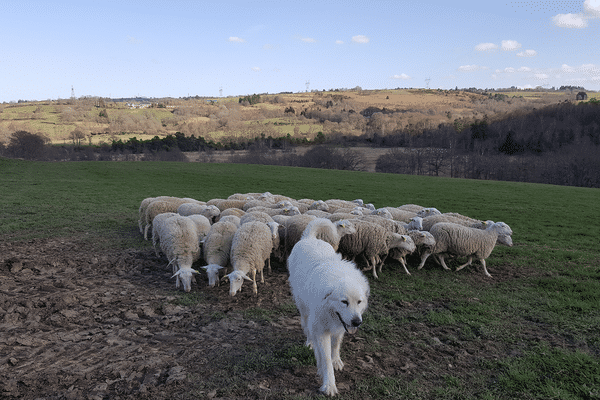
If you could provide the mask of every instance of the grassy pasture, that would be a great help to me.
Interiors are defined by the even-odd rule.
[[[514,231],[512,248],[497,246],[488,260],[488,269],[494,278],[486,280],[478,267],[447,273],[431,263],[418,272],[410,262],[411,277],[386,264],[382,280],[371,281],[372,297],[361,332],[366,347],[379,354],[410,358],[410,353],[423,354],[439,345],[464,351],[471,357],[481,357],[476,369],[459,372],[452,369],[453,360],[434,360],[415,378],[407,379],[400,370],[380,375],[365,374],[365,378],[339,398],[510,399],[600,399],[600,233],[600,191],[595,189],[516,183],[250,165],[150,162],[91,162],[47,163],[0,159],[0,239],[10,241],[21,241],[36,237],[83,237],[93,246],[121,249],[149,247],[140,237],[137,226],[137,209],[142,198],[164,194],[201,199],[222,198],[234,193],[271,191],[297,198],[361,198],[377,207],[415,203],[480,218],[507,222]],[[217,367],[239,375],[245,371],[292,368],[290,357],[305,365],[315,365],[310,351],[281,339],[272,345],[283,347],[270,353],[250,348],[245,359],[225,359]],[[244,317],[258,320],[272,318],[274,311],[249,304]],[[181,305],[208,300],[177,292]],[[192,377],[192,388],[211,388],[211,383]],[[291,305],[275,312],[294,313],[296,309]],[[227,397],[235,395],[221,387],[219,395]],[[350,354],[342,354],[346,362],[357,363]],[[485,358],[490,350],[499,357]]]

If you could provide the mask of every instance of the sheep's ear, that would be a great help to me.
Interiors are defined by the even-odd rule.
[[[402,239],[403,241],[407,241],[407,237],[404,235],[402,235]]]
[[[192,273],[194,274],[198,274],[201,273],[197,270],[192,269]]]
[[[205,270],[209,269],[208,268],[208,266],[204,266],[200,267],[203,268]]]
[[[182,270],[178,270],[171,278],[171,279],[175,277],[180,275],[181,271]]]
[[[242,276],[244,279],[252,282],[253,280],[250,278],[245,274],[242,275]]]
[[[221,281],[227,281],[229,280],[229,276],[228,275],[224,275],[221,279]]]

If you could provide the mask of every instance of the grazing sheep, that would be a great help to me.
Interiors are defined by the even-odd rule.
[[[186,217],[192,220],[196,226],[198,237],[201,242],[206,236],[211,228],[211,223],[209,219],[203,215],[198,214],[194,214]]]
[[[209,219],[212,224],[220,214],[220,210],[214,205],[201,204],[189,203],[183,203],[177,208],[177,212],[183,216],[188,216],[196,214],[202,215]]]
[[[220,211],[221,212],[229,208],[236,208],[242,210],[243,210],[244,205],[248,202],[245,200],[238,200],[226,199],[228,200],[224,200],[220,201],[216,204],[215,205]]]
[[[145,210],[144,221],[144,239],[148,241],[148,234],[152,225],[153,219],[159,214],[169,212],[177,212],[178,207],[182,204],[189,201],[178,198],[167,198],[169,199],[155,200],[148,204]]]
[[[278,208],[263,207],[257,206],[259,207],[253,207],[246,210],[247,213],[258,212],[262,212],[271,216],[278,215],[284,215],[291,216],[301,214],[298,208],[294,206]]]
[[[317,218],[309,222],[302,234],[301,239],[312,237],[327,242],[333,247],[334,251],[338,250],[340,240],[344,235],[352,234],[356,232],[353,222],[348,220],[342,220],[334,222],[324,218]]]
[[[220,214],[218,219],[219,221],[222,217],[231,215],[240,218],[244,215],[246,214],[246,212],[242,210],[235,208],[224,209]]]
[[[208,233],[203,242],[203,252],[204,260],[208,264],[202,268],[206,270],[208,276],[209,286],[213,287],[219,284],[219,270],[226,267],[230,258],[230,251],[234,235],[238,228],[234,223],[221,220],[212,225]]]
[[[191,283],[193,274],[199,273],[192,268],[192,263],[200,258],[200,245],[195,223],[189,218],[177,215],[164,220],[160,229],[160,246],[162,251],[173,266],[174,277],[176,277],[176,289],[183,283],[183,288],[188,293],[191,289]]]
[[[433,215],[437,215],[442,213],[437,209],[433,207],[428,207],[430,208],[425,208],[417,213],[417,216],[424,218]]]
[[[226,215],[224,216],[220,216],[218,221],[216,222],[221,222],[223,221],[230,222],[234,224],[238,227],[241,225],[241,221],[240,217],[233,215]]]
[[[319,218],[326,218],[332,215],[332,214],[326,211],[320,210],[308,210],[302,214],[308,215],[312,215]]]
[[[257,295],[256,272],[260,272],[261,278],[261,282],[264,283],[263,270],[265,265],[268,261],[273,250],[274,237],[278,235],[277,225],[275,222],[270,226],[262,222],[252,221],[243,224],[238,228],[233,237],[230,256],[231,263],[234,271],[227,275],[230,282],[230,295],[233,296],[241,289],[244,279],[253,282],[253,292]],[[252,273],[252,279],[247,275]]]
[[[502,243],[508,246],[512,246],[512,231],[508,225],[502,222],[496,222],[484,230],[464,226],[459,224],[449,223],[440,223],[436,224],[430,229],[430,233],[434,236],[436,243],[431,250],[427,250],[423,253],[419,269],[423,267],[427,258],[432,254],[440,255],[438,257],[444,269],[449,269],[445,263],[444,258],[446,254],[468,257],[468,262],[458,267],[457,271],[472,263],[473,257],[477,258],[482,264],[485,276],[491,277],[486,268],[485,259],[489,257],[499,239]]]
[[[391,215],[391,219],[407,223],[410,222],[410,219],[416,216],[417,216],[417,214],[411,211],[403,210],[398,208],[390,207],[384,207],[381,209],[376,210],[376,212],[378,212],[383,209],[388,211]]]
[[[156,257],[160,257],[159,251],[160,247],[160,232],[162,229],[165,220],[171,217],[179,215],[177,213],[169,212],[167,213],[163,213],[159,214],[153,219],[152,224],[152,240],[155,251]]]
[[[318,201],[314,201],[309,207],[309,210],[318,210],[330,212],[330,209],[328,204],[321,200],[316,200]]]
[[[432,234],[429,232],[414,230],[408,231],[408,236],[412,239],[417,251],[422,252],[426,250],[431,249],[435,244],[435,240]],[[403,267],[406,274],[411,275],[407,268],[406,257],[409,253],[406,249],[398,248],[392,248],[389,253],[389,257],[399,262]]]
[[[453,214],[450,213],[446,214],[439,214],[426,217],[421,219],[421,230],[428,231],[436,224],[441,222],[454,223],[474,228],[481,229],[485,229],[493,221],[483,221],[477,220],[467,217],[461,216],[459,217],[460,214]]]
[[[359,254],[363,257],[367,264],[367,270],[372,268],[374,277],[377,278],[377,267],[381,260],[388,255],[390,248],[400,247],[414,250],[414,243],[408,236],[396,234],[377,224],[368,221],[354,220],[353,223],[357,232],[343,236],[339,243],[339,250],[345,257],[354,260]]]
[[[242,225],[248,222],[252,222],[256,221],[265,223],[266,224],[274,221],[272,217],[269,215],[263,212],[257,211],[253,211],[255,212],[248,212],[240,218],[240,224]]]

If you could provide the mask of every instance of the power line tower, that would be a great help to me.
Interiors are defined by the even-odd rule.
[[[305,86],[306,84],[306,92],[310,91],[309,90],[310,81],[306,81]]]
[[[426,85],[426,89],[429,89],[429,84],[431,80],[430,76],[429,78],[427,78],[425,79]]]
[[[75,95],[74,88],[72,85],[71,90],[71,99],[75,99]]]

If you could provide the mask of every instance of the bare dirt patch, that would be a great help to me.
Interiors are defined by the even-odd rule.
[[[73,238],[53,238],[18,242],[0,241],[0,397],[26,399],[109,399],[241,398],[275,398],[319,395],[315,364],[291,360],[306,354],[298,351],[304,341],[297,312],[290,295],[285,268],[278,264],[259,287],[259,297],[254,297],[248,287],[233,299],[227,295],[228,285],[207,288],[205,277],[201,276],[188,296],[176,291],[165,261],[156,257],[151,248],[108,251],[97,251]],[[443,307],[444,303],[401,302],[391,306],[408,321],[402,327],[402,338],[382,336],[372,343],[359,333],[344,340],[342,355],[347,367],[336,375],[341,394],[353,392],[365,379],[381,377],[400,377],[407,382],[427,376],[428,386],[443,386],[446,374],[467,376],[476,372],[482,359],[492,360],[515,351],[496,341],[463,339],[464,334],[455,328],[425,324],[413,316]],[[511,279],[510,265],[491,272],[502,279]],[[289,362],[275,362],[282,354],[292,354]],[[478,270],[471,275],[475,280],[482,279]]]

